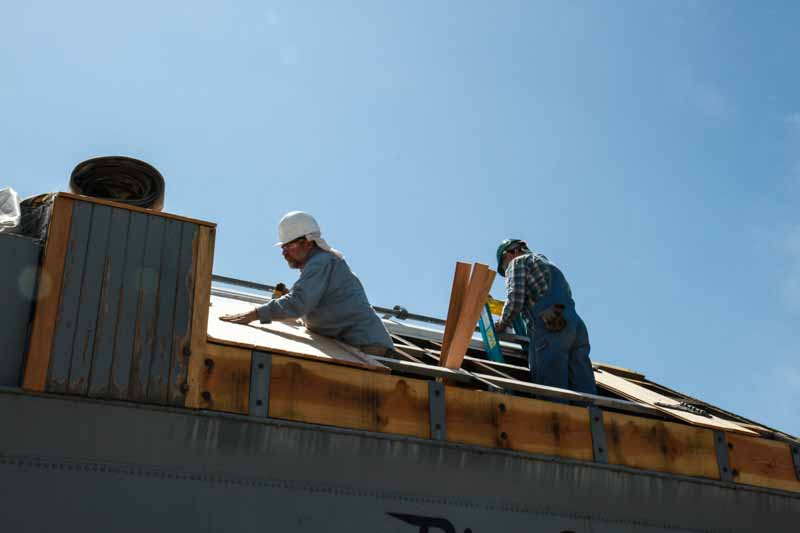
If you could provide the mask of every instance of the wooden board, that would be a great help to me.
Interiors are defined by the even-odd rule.
[[[269,406],[269,417],[356,429],[426,438],[430,438],[428,395],[428,381],[408,379],[381,373],[276,355],[272,359]]]
[[[212,300],[208,328],[208,338],[212,341],[251,349],[297,356],[370,369],[388,371],[384,366],[374,361],[366,354],[355,348],[330,338],[310,332],[306,328],[286,323],[274,322],[267,324],[254,323],[247,325],[233,324],[219,320],[220,316],[253,310],[253,304],[214,296]]]
[[[81,201],[99,205],[103,205],[156,216],[187,222],[212,228],[216,227],[215,223],[199,220],[177,215],[126,204],[98,198],[71,193],[65,192],[59,192],[57,198],[61,198]]]
[[[446,406],[446,428],[448,441],[494,448],[502,448],[523,452],[550,455],[591,461],[593,457],[593,446],[587,409],[544,401],[446,386],[445,394]]]
[[[197,233],[196,254],[194,276],[193,313],[192,313],[190,349],[186,382],[186,393],[185,404],[190,407],[200,407],[201,392],[198,381],[203,371],[203,358],[194,354],[202,354],[206,349],[209,319],[209,312],[215,238],[215,229],[201,227]]]
[[[470,267],[469,263],[457,262],[456,265],[445,327],[442,340],[442,353],[447,353],[457,326],[465,294],[469,283]]]
[[[42,266],[39,276],[36,306],[32,326],[23,382],[23,389],[40,392],[44,391],[47,378],[54,335],[54,325],[56,321],[61,294],[61,282],[63,275],[73,212],[73,200],[65,198],[57,197],[54,202],[42,262]]]
[[[715,479],[720,479],[719,470],[714,441],[714,432],[710,429],[609,412],[603,412],[603,420],[606,436],[606,444],[609,463],[642,469]]]
[[[473,335],[482,308],[485,303],[495,276],[494,272],[489,270],[487,265],[476,263],[473,267],[472,272],[452,341],[447,352],[443,354],[444,362],[442,366],[452,369],[459,369]]]
[[[796,476],[790,448],[788,444],[776,441],[727,433],[726,435],[729,447],[729,462],[735,481],[739,483],[790,491],[800,492],[800,481]]]
[[[201,364],[201,371],[198,375],[196,383],[200,393],[197,407],[207,409],[243,414],[248,414],[251,364],[251,351],[239,348],[208,343],[203,353],[198,353],[197,357]]]
[[[707,417],[675,409],[671,409],[657,405],[655,403],[664,403],[674,405],[680,403],[673,399],[636,384],[629,382],[623,378],[604,371],[595,371],[595,378],[598,386],[616,393],[628,399],[648,404],[661,411],[671,416],[685,421],[693,425],[728,431],[732,431],[755,436],[754,432],[735,423],[715,416]]]

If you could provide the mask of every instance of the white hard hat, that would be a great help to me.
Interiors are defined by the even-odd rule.
[[[338,257],[342,257],[341,253],[337,250],[331,248],[328,244],[321,236],[321,231],[319,226],[315,219],[309,214],[301,211],[292,211],[283,216],[278,225],[278,241],[274,246],[281,246],[298,238],[303,237],[315,242],[319,248],[332,253]]]

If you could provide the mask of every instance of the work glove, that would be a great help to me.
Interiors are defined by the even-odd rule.
[[[558,332],[564,329],[566,325],[566,321],[562,315],[564,305],[560,304],[554,304],[537,315],[544,321],[545,329],[552,332]]]

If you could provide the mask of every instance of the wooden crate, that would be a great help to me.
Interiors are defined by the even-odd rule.
[[[187,375],[192,353],[202,354],[205,346],[215,231],[215,224],[61,192],[55,200],[46,243],[22,388],[29,390],[177,405],[183,405],[187,390]]]

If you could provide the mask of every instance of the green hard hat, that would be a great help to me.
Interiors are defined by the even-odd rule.
[[[497,261],[497,271],[501,276],[505,277],[505,272],[502,268],[502,259],[504,254],[511,249],[516,248],[520,245],[527,247],[525,241],[518,239],[504,239],[500,244],[497,249],[496,255]]]

